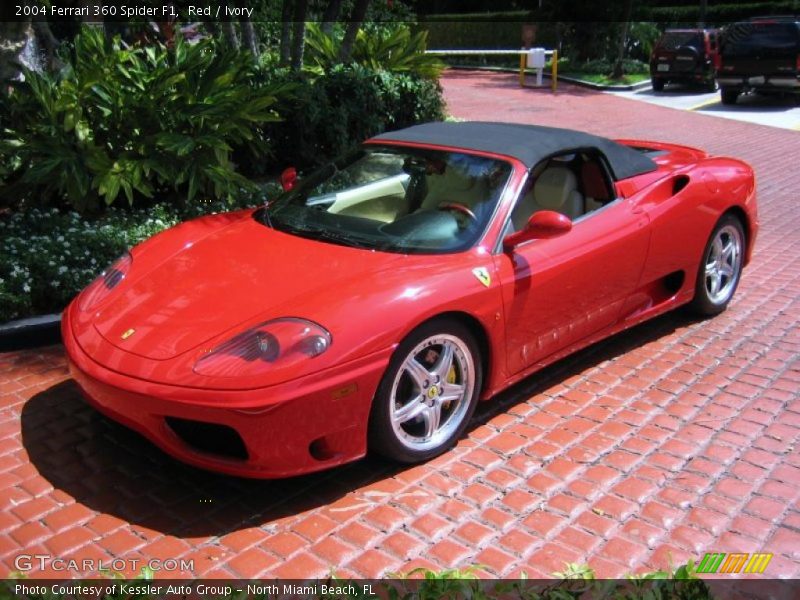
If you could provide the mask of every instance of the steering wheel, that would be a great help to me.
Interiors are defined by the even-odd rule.
[[[459,213],[471,219],[472,221],[477,222],[477,218],[473,211],[465,205],[460,203],[453,203],[445,202],[438,205],[438,210],[451,210]]]

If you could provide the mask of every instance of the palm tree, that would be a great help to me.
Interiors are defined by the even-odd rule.
[[[293,5],[291,0],[283,0],[281,16],[282,28],[281,26],[280,49],[280,66],[289,66],[291,54],[291,18]]]
[[[308,0],[295,0],[295,7],[293,27],[292,53],[291,60],[291,65],[294,70],[298,71],[302,68],[305,39],[305,22],[308,10]]]
[[[623,76],[623,62],[633,6],[633,0],[625,0],[624,9],[623,21],[619,40],[617,60],[616,59],[612,73],[612,78],[618,79]]]
[[[326,35],[332,35],[334,24],[337,20],[341,11],[342,1],[344,0],[330,0],[323,15],[321,29]]]
[[[7,91],[7,82],[17,78],[21,71],[20,56],[27,44],[29,39],[33,34],[30,19],[17,22],[0,22],[0,91]]]
[[[339,58],[343,62],[349,61],[355,39],[362,23],[365,17],[370,0],[356,0],[346,32],[340,50],[340,54]]]

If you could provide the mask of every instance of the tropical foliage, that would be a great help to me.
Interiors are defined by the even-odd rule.
[[[378,71],[391,71],[397,73],[407,73],[431,79],[437,79],[445,65],[439,58],[424,53],[427,47],[427,31],[422,30],[414,33],[405,25],[398,25],[393,27],[359,29],[355,39],[351,53],[351,61],[366,68]],[[342,41],[334,34],[327,34],[316,23],[307,25],[307,63],[322,70],[340,61]]]
[[[8,203],[65,205],[81,212],[96,211],[102,204],[111,205],[121,196],[131,205],[138,198],[166,197],[231,199],[241,190],[252,189],[252,182],[237,172],[231,158],[234,148],[243,147],[259,157],[267,152],[258,130],[266,123],[279,119],[273,108],[280,90],[259,84],[252,58],[245,53],[225,51],[209,39],[190,46],[178,36],[172,49],[161,45],[123,47],[118,37],[111,40],[90,27],[75,38],[73,60],[59,76],[26,71],[24,82],[16,82],[14,91],[4,100],[7,117],[0,133],[0,164],[4,165],[6,184],[0,192]]]

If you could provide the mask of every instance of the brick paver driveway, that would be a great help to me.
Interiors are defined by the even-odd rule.
[[[63,558],[194,559],[194,575],[237,576],[324,576],[332,566],[343,574],[373,576],[423,565],[437,568],[482,564],[487,574],[545,576],[569,562],[588,562],[602,577],[678,563],[707,551],[774,552],[767,576],[800,576],[800,454],[796,448],[800,431],[800,297],[800,162],[800,133],[709,117],[566,87],[554,97],[547,91],[516,88],[514,76],[462,72],[446,74],[443,81],[451,113],[460,118],[505,120],[575,127],[600,134],[681,142],[744,158],[754,166],[759,178],[762,230],[756,254],[730,310],[712,321],[696,322],[681,314],[667,315],[563,361],[485,405],[469,434],[454,450],[429,464],[403,469],[372,458],[325,474],[272,482],[238,480],[204,473],[172,461],[139,437],[85,406],[67,375],[61,347],[0,355],[0,533],[0,555],[5,575],[19,554],[48,554]]]

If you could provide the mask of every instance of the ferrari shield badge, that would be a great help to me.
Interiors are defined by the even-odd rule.
[[[121,339],[124,340],[128,339],[130,337],[135,333],[135,328],[131,328],[127,330],[121,335]]]
[[[483,267],[473,268],[472,272],[475,276],[484,286],[489,287],[491,283],[491,277],[489,271]]]

